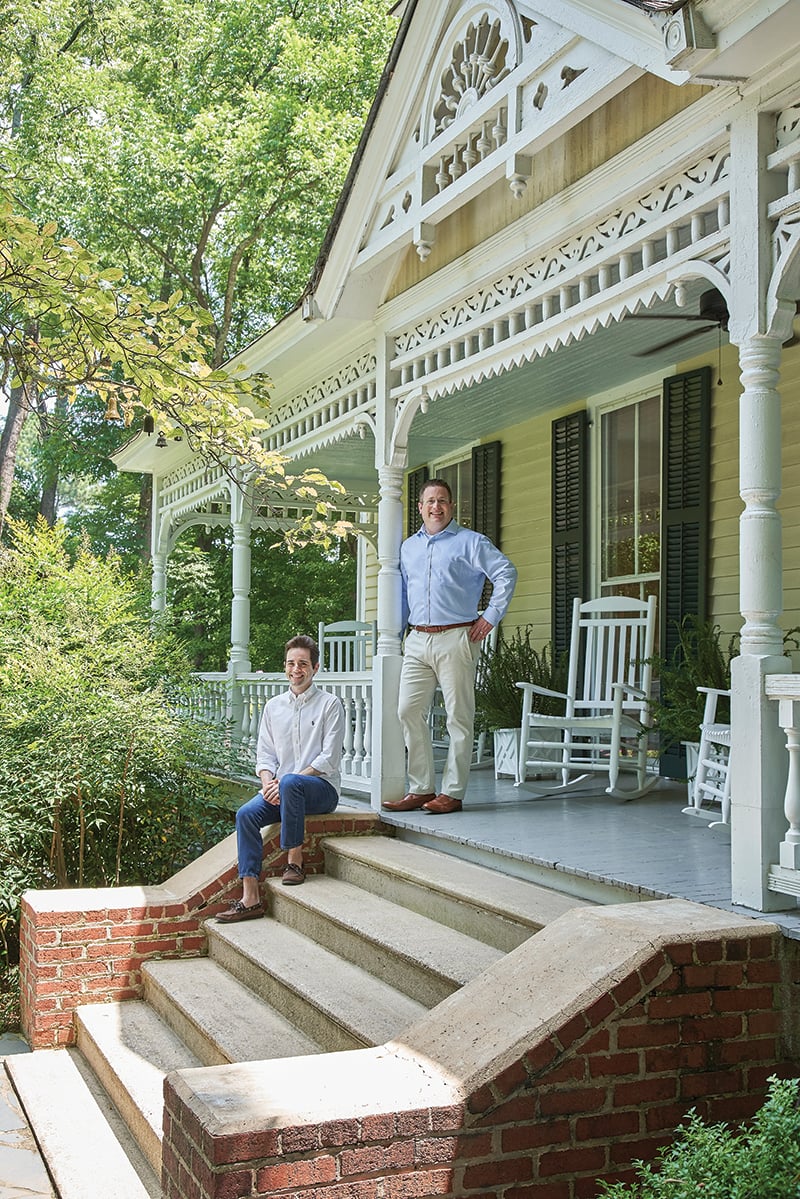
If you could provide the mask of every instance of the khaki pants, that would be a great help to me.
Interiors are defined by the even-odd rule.
[[[481,643],[469,641],[469,626],[432,634],[410,631],[406,639],[400,680],[398,713],[408,754],[409,792],[421,794],[436,792],[433,752],[428,717],[437,684],[442,691],[449,741],[449,748],[442,776],[441,793],[463,801],[467,784],[473,748],[475,700],[474,685],[476,668]]]

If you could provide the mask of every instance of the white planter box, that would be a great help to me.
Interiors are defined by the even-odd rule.
[[[697,769],[700,747],[698,742],[690,742],[684,741],[680,743],[684,748],[686,757],[687,779],[687,795],[688,803],[685,812],[694,811],[694,782]]]
[[[495,730],[493,734],[494,754],[494,765],[495,777],[511,777],[516,778],[517,772],[519,745],[520,729],[510,729]]]

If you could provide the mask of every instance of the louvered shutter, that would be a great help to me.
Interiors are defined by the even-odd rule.
[[[472,454],[472,509],[471,514],[472,528],[488,537],[500,549],[500,530],[501,442],[495,441],[473,447]],[[488,607],[493,589],[492,584],[487,581],[484,585],[479,607],[482,612]]]
[[[551,482],[551,571],[552,603],[551,637],[555,651],[568,650],[570,640],[573,602],[576,596],[586,599],[587,567],[588,439],[588,419],[585,411],[578,411],[553,422],[551,436],[552,465]]]
[[[499,549],[501,532],[500,519],[501,452],[501,441],[496,441],[482,445],[475,446],[472,451],[472,528],[488,537]]]
[[[660,651],[663,658],[670,661],[679,641],[678,628],[686,615],[707,619],[708,579],[711,367],[664,379],[662,414],[661,592]],[[683,749],[661,756],[661,772],[671,777],[685,777]]]
[[[420,528],[422,521],[418,507],[422,489],[429,476],[429,470],[427,466],[423,466],[418,469],[409,473],[407,477],[407,489],[408,501],[406,535],[411,536]]]

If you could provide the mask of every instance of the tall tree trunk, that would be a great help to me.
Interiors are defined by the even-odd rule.
[[[41,399],[37,407],[42,444],[44,449],[43,460],[42,490],[39,508],[39,512],[51,527],[55,524],[57,512],[58,489],[60,469],[57,457],[52,451],[48,453],[48,442],[53,435],[54,427],[65,417],[67,402],[63,395],[56,398],[55,408],[52,418],[47,410],[45,401]]]
[[[10,401],[5,423],[0,440],[0,533],[2,533],[10,499],[14,478],[18,446],[23,427],[32,410],[23,387],[11,387],[10,392]]]

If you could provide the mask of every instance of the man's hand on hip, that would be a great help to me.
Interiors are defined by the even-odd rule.
[[[471,627],[469,633],[469,639],[473,642],[478,642],[483,641],[493,628],[492,624],[487,621],[482,617],[478,617]]]

